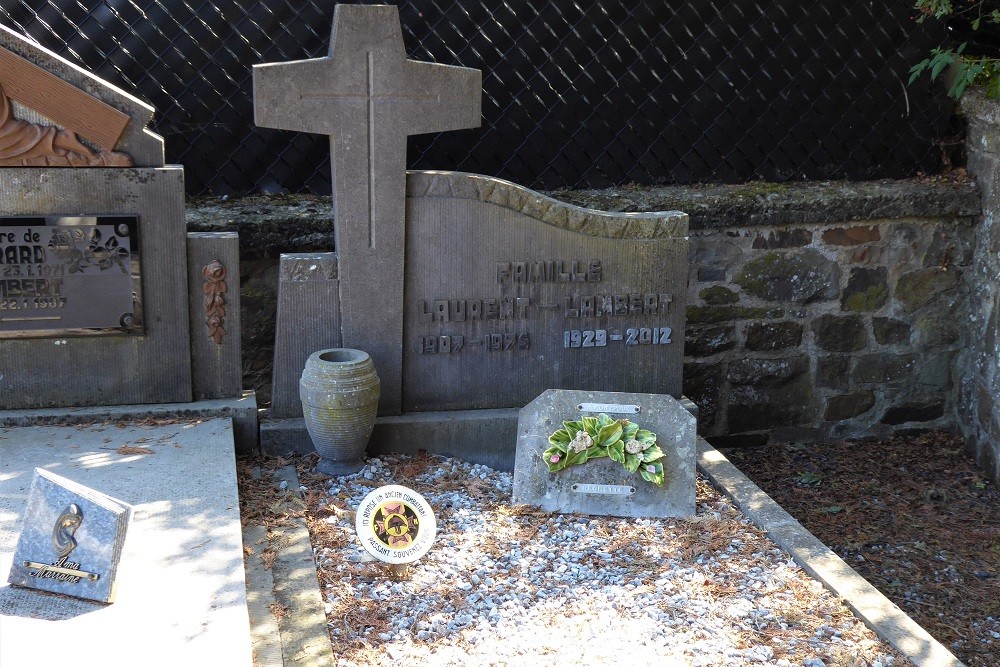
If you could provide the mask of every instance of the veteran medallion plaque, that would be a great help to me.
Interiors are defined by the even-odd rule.
[[[107,603],[114,602],[115,578],[132,509],[129,505],[45,470],[36,468],[29,494],[22,528],[8,581],[13,585]]]
[[[423,556],[430,549],[436,534],[436,521],[432,508],[420,494],[406,487],[395,485],[389,485],[374,490],[363,499],[356,513],[356,531],[365,549],[378,560],[395,565],[413,562]]]

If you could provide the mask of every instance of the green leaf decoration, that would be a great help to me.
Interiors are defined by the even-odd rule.
[[[655,462],[657,463],[645,464],[639,471],[641,476],[646,480],[662,487],[664,483],[664,471],[661,462]],[[653,471],[649,471],[649,467],[653,467]]]
[[[552,446],[560,446],[565,452],[570,442],[572,441],[573,437],[567,429],[561,429],[549,436],[548,441]]]
[[[580,420],[563,422],[563,426],[548,437],[549,447],[541,454],[549,472],[557,472],[574,465],[581,465],[592,459],[609,458],[620,464],[631,474],[639,472],[644,479],[660,486],[665,482],[661,460],[665,455],[656,442],[656,434],[627,419],[613,419],[607,414],[601,413],[596,416],[581,416]],[[592,440],[591,446],[581,452],[573,451],[572,445],[583,432]],[[626,443],[631,440],[637,440],[642,448],[641,452],[634,454],[626,451]]]
[[[608,448],[596,445],[585,451],[589,459],[605,458],[608,457]]]
[[[621,425],[613,420],[611,423],[601,428],[595,440],[596,443],[603,447],[606,447],[621,439],[622,432],[623,430]]]
[[[565,452],[553,447],[543,452],[542,456],[548,468],[549,472],[556,472],[565,468],[569,465]],[[555,462],[551,461],[553,456],[557,456],[558,460]]]
[[[624,441],[619,440],[607,448],[608,457],[624,466],[625,460]]]
[[[642,463],[650,463],[666,456],[659,446],[654,444],[642,452]]]
[[[657,437],[655,433],[645,429],[639,429],[635,435],[635,439],[644,445],[651,445],[656,443]]]

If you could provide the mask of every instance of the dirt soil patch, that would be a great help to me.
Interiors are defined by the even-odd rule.
[[[976,465],[957,435],[934,432],[885,440],[860,440],[835,443],[791,444],[724,450],[729,459],[808,529],[968,665],[976,667],[1000,664],[1000,493]]]

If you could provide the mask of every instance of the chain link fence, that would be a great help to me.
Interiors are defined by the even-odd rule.
[[[939,86],[922,80],[907,87],[907,70],[945,37],[939,26],[914,23],[909,2],[774,0],[661,0],[413,0],[398,3],[406,48],[410,58],[478,68],[483,71],[483,126],[479,129],[410,138],[409,163],[412,168],[453,169],[489,174],[541,189],[759,180],[896,178],[941,170],[953,142],[952,105]],[[165,137],[168,161],[185,164],[189,194],[241,194],[258,191],[330,192],[329,141],[323,137],[256,128],[252,120],[251,64],[326,56],[334,0],[2,0],[0,21],[157,107],[152,129]]]

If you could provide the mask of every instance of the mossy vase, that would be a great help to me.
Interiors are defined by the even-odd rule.
[[[365,451],[374,427],[380,391],[380,382],[370,356],[363,351],[345,348],[335,348],[315,352],[308,358],[300,380],[299,388],[306,428],[321,459],[317,466],[317,471],[331,475],[344,475],[356,472],[363,466]]]

